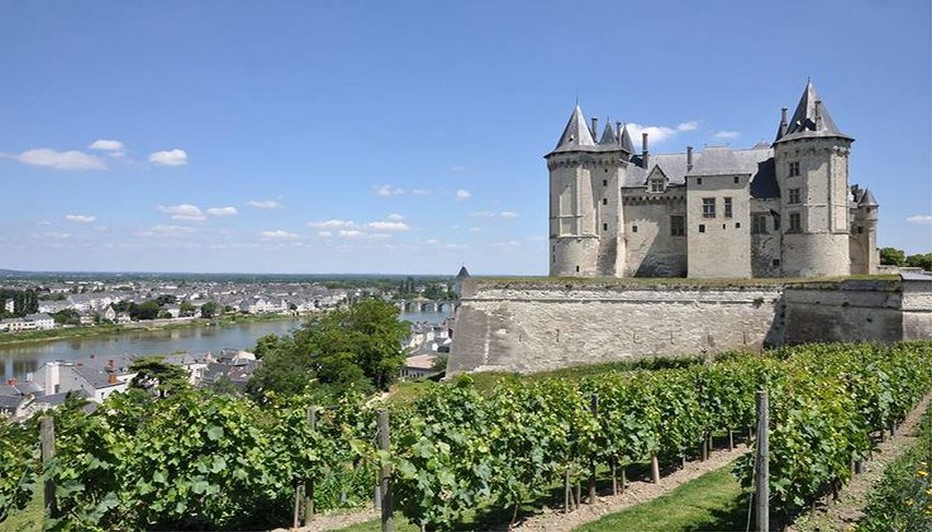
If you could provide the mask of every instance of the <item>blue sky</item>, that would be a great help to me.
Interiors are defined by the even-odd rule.
[[[1,2],[0,7],[0,268],[49,270],[338,273],[455,273],[462,263],[481,274],[545,274],[547,270],[547,171],[542,156],[554,147],[577,98],[586,114],[654,128],[650,147],[655,154],[724,143],[742,149],[773,138],[782,105],[794,109],[809,75],[840,129],[856,138],[850,163],[850,182],[870,187],[881,206],[879,245],[904,248],[910,253],[932,251],[932,102],[930,7],[928,0],[784,2],[240,2]]]

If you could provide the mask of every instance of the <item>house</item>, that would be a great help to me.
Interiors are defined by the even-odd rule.
[[[29,314],[25,316],[25,320],[33,322],[36,330],[49,330],[55,328],[55,321],[51,316],[45,313],[37,313],[35,314]]]

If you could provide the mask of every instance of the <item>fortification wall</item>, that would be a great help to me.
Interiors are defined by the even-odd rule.
[[[453,347],[448,368],[448,374],[488,370],[530,372],[575,365],[627,359],[651,355],[660,356],[720,351],[737,348],[759,349],[765,344],[782,342],[782,324],[774,319],[781,304],[781,287],[770,285],[708,288],[686,285],[668,285],[644,286],[588,284],[580,281],[487,282],[471,280],[465,284],[461,307],[457,314]]]
[[[784,285],[750,281],[702,284],[688,281],[650,284],[628,280],[587,280],[577,279],[493,280],[469,279],[464,285],[462,303],[458,311],[448,374],[476,371],[537,372],[569,366],[655,356],[720,352],[732,349],[749,349],[817,341],[895,341],[903,339],[932,339],[932,279],[919,277],[915,280],[850,281]]]

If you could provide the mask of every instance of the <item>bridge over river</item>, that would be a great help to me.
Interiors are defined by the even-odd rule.
[[[414,300],[403,300],[396,303],[400,311],[407,314],[428,313],[439,313],[448,314],[452,316],[460,304],[458,301],[439,301],[424,299],[416,299]]]

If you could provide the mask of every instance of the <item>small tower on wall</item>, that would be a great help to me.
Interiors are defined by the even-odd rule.
[[[623,271],[624,241],[620,228],[622,224],[620,186],[630,152],[625,154],[621,141],[621,131],[614,131],[609,123],[597,143],[597,119],[593,118],[590,127],[577,104],[554,150],[545,156],[549,172],[549,212],[550,276],[614,276]]]
[[[860,191],[855,188],[856,193],[860,196],[853,199],[857,202],[852,230],[852,269],[851,274],[876,274],[880,259],[876,239],[879,206],[869,188]]]
[[[783,274],[788,277],[842,276],[851,274],[851,259],[849,255],[849,233],[851,225],[849,215],[848,159],[853,138],[843,133],[838,129],[810,80],[806,86],[795,112],[789,121],[782,119],[774,145],[774,158],[781,199],[781,211],[783,242],[781,253]]]

